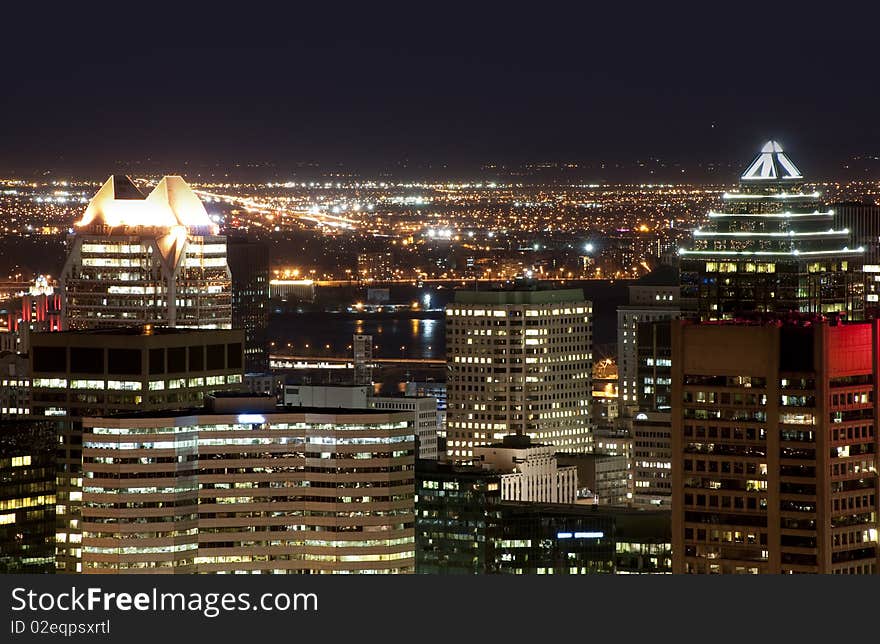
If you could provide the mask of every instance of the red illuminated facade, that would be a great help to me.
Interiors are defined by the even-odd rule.
[[[673,477],[673,570],[679,573],[798,573],[877,574],[880,569],[878,533],[878,379],[880,372],[880,322],[845,324],[819,317],[704,324],[676,323],[673,329],[672,473]]]

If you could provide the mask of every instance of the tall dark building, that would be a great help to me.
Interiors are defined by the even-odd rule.
[[[240,389],[242,381],[242,331],[226,329],[185,329],[146,326],[142,327],[114,328],[34,334],[31,344],[30,365],[32,390],[30,403],[32,417],[60,423],[55,442],[57,472],[56,485],[56,571],[60,573],[81,573],[81,543],[80,508],[89,486],[82,473],[82,417],[186,408],[200,403],[209,392]]]
[[[245,330],[245,373],[262,373],[269,371],[269,362],[267,346],[267,330],[269,319],[269,255],[268,246],[262,242],[253,241],[240,237],[230,237],[227,241],[227,259],[232,275],[232,328]]]
[[[782,573],[877,574],[879,570],[878,528],[877,421],[880,322],[837,324],[813,316],[759,323],[676,324],[673,328],[672,496],[674,573]]]
[[[55,569],[55,486],[56,471],[55,448],[57,441],[57,423],[47,420],[4,420],[0,437],[0,574],[17,573],[53,573]]]
[[[671,405],[671,333],[672,319],[638,323],[636,372],[637,376],[636,393],[640,411],[669,412]]]
[[[849,230],[835,225],[834,211],[823,206],[818,192],[808,192],[803,189],[804,177],[775,141],[769,141],[741,176],[739,190],[724,194],[722,211],[709,213],[706,227],[695,230],[691,248],[680,248],[682,297],[696,302],[700,320],[729,319],[753,312],[845,313],[850,319],[860,319],[863,312],[863,283],[861,270],[865,248],[851,243]]]
[[[835,215],[834,219],[836,227],[848,230],[854,246],[863,246],[865,250],[864,264],[875,265],[880,264],[880,205],[870,202],[866,203],[854,202],[844,202],[832,205]]]

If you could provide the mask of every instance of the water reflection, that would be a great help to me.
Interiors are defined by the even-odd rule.
[[[332,313],[293,313],[273,315],[269,327],[269,339],[276,344],[269,347],[271,351],[286,352],[296,355],[327,356],[350,356],[351,337],[356,334],[373,335],[374,351],[377,356],[443,359],[445,355],[445,325],[442,312],[433,318],[380,318],[362,317],[354,318]]]

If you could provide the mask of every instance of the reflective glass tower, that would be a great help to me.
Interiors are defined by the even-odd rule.
[[[752,313],[843,313],[850,319],[860,319],[863,312],[863,288],[861,274],[864,249],[851,247],[849,230],[834,225],[834,211],[823,206],[819,193],[804,191],[804,177],[777,142],[769,141],[741,176],[739,190],[723,194],[722,210],[708,213],[708,225],[695,231],[691,247],[680,249],[682,297],[696,302],[700,320],[729,319]]]

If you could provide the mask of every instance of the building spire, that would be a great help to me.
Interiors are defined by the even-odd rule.
[[[772,140],[765,143],[760,152],[741,176],[741,181],[745,182],[760,181],[774,181],[799,180],[804,179],[800,171],[783,151],[780,144]]]

